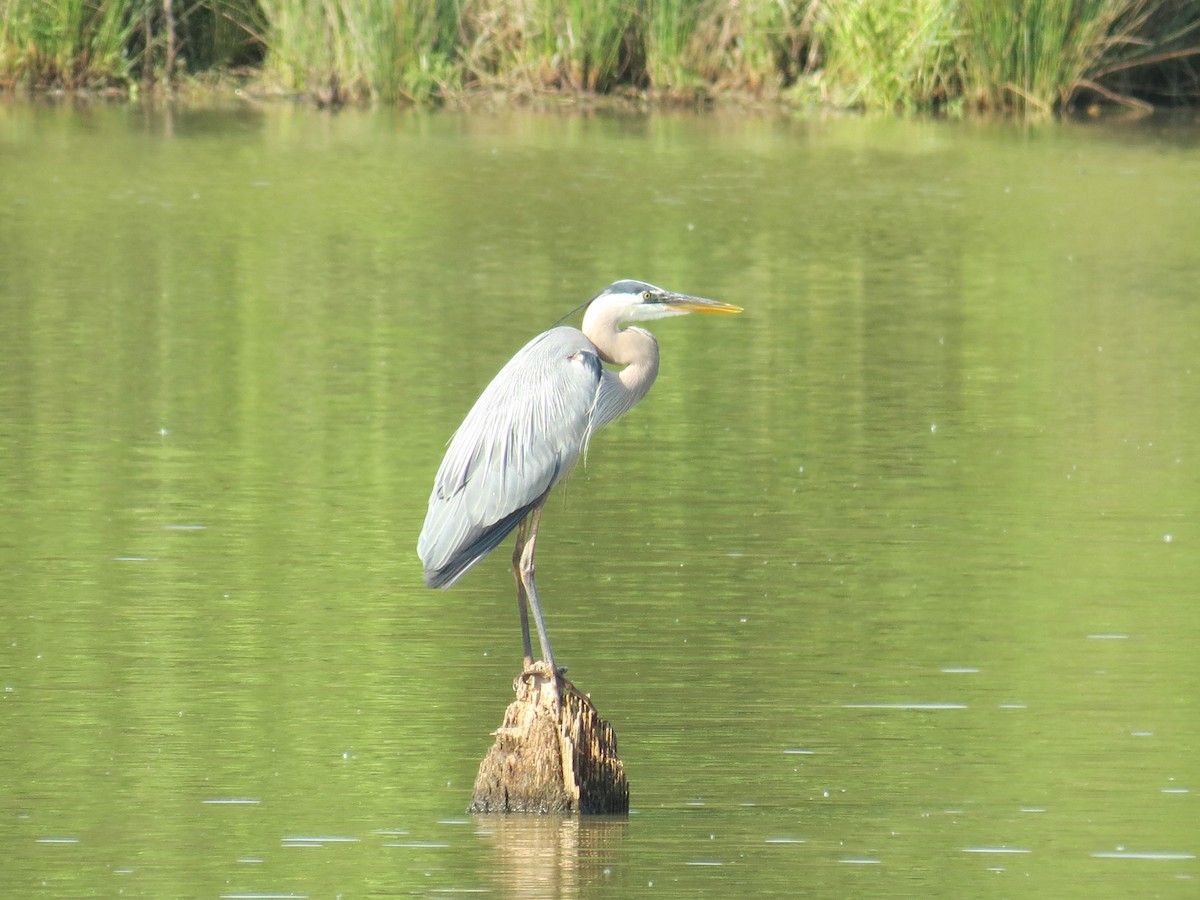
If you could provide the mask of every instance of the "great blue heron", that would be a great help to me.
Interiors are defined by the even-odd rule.
[[[418,546],[427,586],[447,589],[489,553],[515,528],[518,532],[512,559],[519,605],[526,669],[533,665],[528,609],[532,609],[543,656],[551,671],[557,673],[536,590],[534,552],[542,508],[552,488],[569,473],[595,432],[627,412],[648,393],[659,369],[657,340],[646,330],[623,324],[691,313],[739,313],[739,306],[672,292],[636,280],[620,280],[608,286],[588,302],[581,330],[565,326],[552,328],[531,340],[504,366],[480,396],[452,438],[436,476]],[[601,363],[624,367],[615,372]]]

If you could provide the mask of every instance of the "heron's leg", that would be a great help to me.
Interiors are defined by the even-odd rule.
[[[558,672],[550,645],[536,590],[534,557],[537,534],[543,503],[539,503],[531,512],[527,521],[528,527],[520,560],[520,579],[526,592],[529,605],[532,611],[540,642],[543,658],[553,673]]]
[[[528,596],[522,576],[521,569],[521,563],[526,541],[528,517],[518,525],[516,540],[512,560],[514,577],[516,584],[523,643],[524,663],[526,669],[533,665],[532,645],[529,625],[528,606]]]

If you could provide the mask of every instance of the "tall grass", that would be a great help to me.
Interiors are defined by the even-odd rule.
[[[961,14],[962,43],[969,77],[968,94],[981,107],[1027,106],[1046,111],[1067,106],[1082,93],[1132,105],[1147,105],[1134,97],[1140,86],[1135,79],[1115,75],[1142,69],[1189,86],[1194,100],[1200,81],[1188,62],[1200,54],[1200,5],[1180,0],[1020,0],[963,0]]]
[[[228,69],[258,62],[262,55],[258,34],[263,22],[256,0],[0,0],[0,84],[11,87],[19,84],[70,89],[124,85],[221,67]]]
[[[631,73],[631,57],[637,46],[637,34],[635,24],[635,5],[633,0],[612,0],[606,3],[598,3],[593,0],[566,0],[566,3],[542,3],[545,8],[561,10],[562,19],[551,33],[556,35],[554,43],[554,58],[563,71],[566,85],[577,90],[608,91],[629,80]]]
[[[440,0],[396,0],[397,31],[395,35],[396,81],[389,94],[421,102],[456,91],[463,86],[463,73],[458,63],[462,22],[462,10],[459,3]]]
[[[692,66],[702,79],[717,90],[736,90],[771,96],[796,82],[806,68],[812,39],[812,13],[819,5],[815,2],[782,2],[778,0],[740,0],[740,2],[718,2],[708,4],[695,33]]]
[[[818,79],[825,96],[839,104],[881,108],[926,108],[957,99],[981,109],[1017,109],[1046,112],[1068,108],[1082,95],[1138,106],[1148,105],[1135,95],[1153,92],[1168,98],[1200,98],[1200,73],[1191,63],[1200,56],[1200,4],[1192,0],[915,0],[911,3],[881,3],[874,0],[832,0],[818,6],[816,35],[823,64]]]
[[[656,0],[647,4],[643,14],[643,29],[645,53],[645,75],[648,85],[657,91],[677,94],[704,88],[705,81],[691,60],[692,45],[700,22],[699,4],[685,0]]]
[[[403,76],[409,69],[429,62],[438,49],[438,34],[427,26],[425,18],[436,17],[435,0],[394,5],[390,0],[259,0],[266,23],[264,40],[268,49],[263,72],[268,81],[289,92],[312,94],[328,103],[339,103],[347,99],[394,100],[402,95]],[[402,43],[412,51],[407,54],[401,52]],[[406,34],[401,28],[405,24],[412,26]]]
[[[124,54],[139,21],[130,6],[117,0],[95,3],[78,0],[47,2],[43,0],[8,0],[0,24],[0,79],[9,84],[24,81],[71,89],[128,80],[134,62]]]
[[[817,18],[816,32],[824,50],[823,83],[830,97],[840,105],[859,105],[878,109],[930,107],[957,95],[963,78],[962,61],[957,43],[955,15],[959,0],[913,0],[909,3],[883,4],[870,0],[844,0],[824,6]]]
[[[481,89],[520,95],[550,91],[648,93],[653,96],[692,97],[737,92],[880,109],[936,107],[949,103],[989,109],[1056,110],[1087,96],[1127,103],[1200,101],[1200,0],[0,0],[0,85],[87,87],[250,69],[262,84],[327,102],[435,102]]]
[[[553,0],[472,0],[463,10],[461,63],[470,81],[489,86],[513,86],[522,91],[568,90],[600,92],[648,90],[658,96],[691,96],[729,90],[774,91],[796,79],[807,42],[805,13],[810,3],[781,0],[570,0],[564,3]]]
[[[1162,102],[1200,101],[1200,23],[1200,8],[1195,0],[1162,0],[1150,5],[1140,23],[1141,33],[1117,52],[1110,53],[1092,74],[1092,78],[1127,96],[1137,93]]]
[[[551,90],[609,92],[631,82],[642,67],[637,4],[634,0],[512,0],[502,3],[468,0],[460,19],[461,52],[459,58],[470,82],[487,87],[512,87],[521,92]]]
[[[1135,5],[1141,0],[1076,0],[1049,2],[1045,0],[967,0],[962,5],[963,47],[969,66],[968,94],[981,106],[1002,106],[1013,102],[1046,110],[1067,103],[1103,56],[1110,32],[1121,17],[1121,8]]]

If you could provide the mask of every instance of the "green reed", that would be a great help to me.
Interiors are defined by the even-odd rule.
[[[262,58],[261,30],[264,24],[257,0],[57,0],[1,0],[0,5],[0,85],[74,89],[113,86],[129,87],[142,81],[169,79],[219,68],[226,70],[257,64]]]
[[[124,55],[138,22],[129,5],[116,1],[94,3],[83,0],[63,0],[56,2],[41,0],[7,0],[0,23],[0,81],[11,84],[23,81],[71,89],[128,80],[135,62]]]
[[[984,106],[1028,105],[1045,111],[1064,105],[1087,83],[1108,49],[1133,36],[1120,33],[1123,13],[1141,4],[1141,0],[971,0],[964,0],[961,11],[962,44],[967,64],[967,94],[977,103]],[[1125,20],[1128,25],[1136,26],[1137,22]]]
[[[259,0],[267,25],[264,38],[267,50],[263,73],[268,81],[289,92],[309,94],[332,104],[350,100],[392,101],[402,98],[422,100],[453,87],[453,74],[447,62],[447,37],[440,26],[443,5],[431,0],[394,3],[389,0]]]
[[[636,0],[510,0],[506,2],[467,0],[458,24],[461,44],[456,58],[466,75],[465,83],[520,92],[555,90],[609,92],[632,82],[641,66],[637,53],[641,43]]]
[[[550,92],[618,93],[685,98],[735,94],[877,109],[957,107],[1054,111],[1096,98],[1136,105],[1145,99],[1197,102],[1200,93],[1200,4],[1194,0],[0,0],[0,85],[68,88],[165,82],[211,73],[246,72],[263,86],[328,102],[439,102],[481,89],[520,96]]]
[[[731,90],[773,97],[797,81],[805,73],[813,37],[811,27],[815,3],[782,3],[775,0],[741,0],[741,2],[708,3],[697,25],[691,45],[690,67],[717,92]]]
[[[949,101],[989,110],[1019,109],[1042,112],[1067,109],[1081,98],[1098,98],[1134,106],[1148,106],[1137,94],[1151,94],[1171,100],[1200,97],[1200,79],[1193,64],[1200,55],[1200,4],[1186,0],[917,0],[910,4],[877,3],[872,0],[840,0],[818,6],[817,34],[824,60],[818,81],[834,102],[876,108],[927,108]]]
[[[955,14],[958,0],[915,0],[909,3],[882,4],[871,0],[843,0],[823,6],[816,20],[816,30],[823,49],[822,87],[836,103],[880,109],[930,107],[958,95],[962,77],[962,62],[957,45]]]
[[[700,18],[699,4],[685,0],[657,0],[647,4],[643,14],[643,35],[645,55],[645,77],[649,86],[660,92],[678,93],[701,88],[704,82],[692,63],[692,48]]]

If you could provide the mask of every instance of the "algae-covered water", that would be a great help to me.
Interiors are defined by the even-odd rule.
[[[0,893],[13,896],[359,897],[475,892],[527,896],[1191,896],[1197,879],[1200,716],[1200,383],[1196,240],[1200,217],[1200,131],[1170,122],[1021,125],[764,115],[321,112],[285,106],[163,110],[0,105]],[[743,305],[744,315],[655,322],[663,369],[647,400],[591,443],[586,462],[547,507],[539,543],[539,584],[556,653],[616,729],[632,792],[628,819],[570,820],[465,816],[473,777],[509,699],[522,648],[506,548],[446,593],[424,589],[414,544],[444,444],[489,378],[529,338],[620,276]]]

